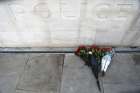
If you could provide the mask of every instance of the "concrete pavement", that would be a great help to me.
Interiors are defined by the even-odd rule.
[[[81,59],[76,56],[72,54],[65,54],[67,55],[59,54],[46,54],[40,53],[42,54],[0,54],[0,93],[99,93],[96,83],[95,79],[91,71],[88,67],[84,65],[84,63]],[[105,77],[101,79],[101,86],[103,87],[104,93],[140,93],[140,55],[136,54],[118,54],[114,56],[112,63],[107,72]]]

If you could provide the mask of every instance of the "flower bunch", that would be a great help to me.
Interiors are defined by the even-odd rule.
[[[86,65],[87,65],[91,68],[94,75],[96,79],[97,85],[99,90],[101,91],[101,89],[99,81],[99,73],[101,70],[101,68],[102,62],[101,62],[103,57],[107,54],[106,53],[111,51],[113,49],[111,48],[104,48],[93,45],[91,46],[78,46],[80,47],[76,50],[75,54],[85,61]]]
[[[91,61],[91,57],[94,57],[96,62],[99,64],[101,63],[101,60],[102,58],[106,53],[107,52],[112,50],[112,48],[106,47],[104,48],[93,45],[91,46],[79,46],[75,53],[75,54],[81,58],[85,61],[87,65],[91,65],[92,64]]]

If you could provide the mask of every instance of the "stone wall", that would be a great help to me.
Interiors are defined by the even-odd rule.
[[[140,46],[140,12],[139,8],[140,4],[139,0],[5,0],[7,1],[2,0],[0,3],[0,47],[72,47],[84,44],[90,45],[91,44],[103,45],[124,46]]]

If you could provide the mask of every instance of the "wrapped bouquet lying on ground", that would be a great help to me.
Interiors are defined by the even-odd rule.
[[[112,48],[108,47],[110,48],[107,47],[103,48],[104,47],[100,47],[93,45],[91,46],[78,46],[80,47],[76,50],[75,54],[81,58],[83,61],[84,59],[85,64],[91,68],[94,75],[97,81],[97,84],[100,91],[101,91],[99,79],[99,75],[101,72],[104,77],[105,72],[106,72],[109,65],[110,65],[111,61],[113,55]]]

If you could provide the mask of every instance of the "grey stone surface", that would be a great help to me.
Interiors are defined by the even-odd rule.
[[[38,92],[29,91],[23,90],[16,90],[16,93],[40,93]]]
[[[64,57],[63,55],[59,55],[55,54],[57,55],[41,54],[31,54],[30,57],[29,61],[28,61],[23,74],[19,80],[18,84],[17,85],[17,89],[19,90],[23,90],[35,92],[40,93],[59,93],[60,88],[60,84],[62,72],[63,57]]]
[[[109,83],[140,83],[140,74],[138,70],[138,67],[135,66],[138,66],[135,61],[133,59],[133,55],[129,54],[118,54],[114,56],[112,62],[111,66],[110,67],[108,70],[108,72],[107,72],[105,77],[104,78],[104,82]]]
[[[105,93],[140,93],[140,66],[138,62],[139,62],[138,57],[139,56],[140,58],[140,55],[135,56],[137,55],[127,54],[118,54],[114,56],[112,63],[106,74],[106,75],[103,79],[103,84]]]
[[[0,93],[99,93],[96,83],[96,81],[90,69],[86,66],[85,66],[83,61],[78,57],[73,54],[66,54],[64,59],[64,55],[60,54],[28,54],[10,54],[6,53],[8,54],[0,54]],[[140,55],[138,54],[118,54],[113,57],[113,59],[112,63],[107,72],[105,77],[103,79],[102,84],[104,88],[104,93],[140,93]],[[63,60],[64,60],[64,64],[63,65]]]
[[[104,93],[140,93],[140,85],[128,84],[104,84]]]
[[[16,86],[17,80],[18,78],[16,77],[18,77],[17,74],[11,74],[13,75],[1,76],[0,77],[0,93],[15,93]]]
[[[68,55],[66,55],[64,63],[63,72],[62,80],[61,93],[99,93],[96,83],[96,81],[90,69],[86,66],[85,65],[83,61],[79,58],[75,56],[72,54]]]
[[[25,62],[27,61],[28,57],[28,55],[22,54],[0,54],[0,93],[15,93],[16,85],[18,78],[20,75],[24,68]]]
[[[28,58],[28,54],[4,54],[0,53],[0,76],[3,75],[1,76],[6,75],[7,75],[15,73],[20,73],[24,68],[25,62],[26,62]]]

